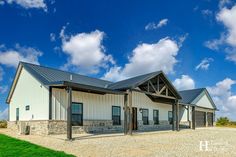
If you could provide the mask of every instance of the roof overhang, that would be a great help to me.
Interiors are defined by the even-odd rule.
[[[10,90],[7,97],[6,102],[8,104],[9,104],[14,91],[19,78],[21,72],[23,67],[22,64],[18,64],[18,66],[15,74],[14,79],[11,85]]]
[[[111,90],[106,88],[102,88],[88,85],[81,84],[65,81],[58,81],[60,82],[55,82],[48,84],[48,86],[53,87],[70,87],[74,90],[77,90],[89,92],[101,94],[118,94],[123,95],[126,93],[121,91]]]

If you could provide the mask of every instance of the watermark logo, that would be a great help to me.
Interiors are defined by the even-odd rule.
[[[202,140],[204,141],[199,141],[199,150],[204,152],[211,151],[215,151],[215,152],[219,151],[223,152],[228,150],[231,149],[232,149],[232,145],[231,145],[226,141],[214,141]]]
[[[199,147],[200,151],[210,151],[209,146],[209,141],[200,141]]]

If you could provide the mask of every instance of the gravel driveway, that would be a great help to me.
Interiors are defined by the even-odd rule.
[[[131,136],[125,136],[121,134],[99,135],[93,136],[88,134],[80,135],[74,135],[75,139],[72,142],[64,140],[65,136],[45,136],[27,135],[29,136],[21,135],[16,135],[8,130],[6,129],[0,129],[0,133],[6,134],[37,144],[57,150],[61,150],[74,155],[78,156],[87,157],[87,156],[94,157],[128,157],[151,156],[149,157],[169,156],[173,157],[176,156],[180,157],[197,156],[230,156],[228,157],[236,156],[236,129],[226,128],[218,128],[215,127],[211,128],[202,128],[194,130],[186,129],[188,130],[182,130],[178,132],[173,131],[155,132],[135,133]],[[200,141],[202,141],[202,150],[200,150]],[[207,144],[207,151],[205,145],[203,144]]]

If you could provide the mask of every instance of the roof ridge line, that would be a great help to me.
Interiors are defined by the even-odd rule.
[[[53,70],[60,71],[66,73],[77,75],[78,75],[89,78],[97,79],[103,81],[110,82],[111,83],[115,83],[107,80],[106,80],[94,77],[84,75],[75,73],[73,72],[63,70],[54,68],[52,67],[41,65],[39,65],[31,63],[24,62],[20,61],[20,63],[27,64],[35,66],[38,66],[43,68],[47,68]]]

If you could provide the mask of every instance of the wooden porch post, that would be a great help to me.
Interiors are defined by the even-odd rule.
[[[132,123],[133,121],[132,117],[133,119],[132,115],[133,117],[132,108],[132,92],[130,89],[128,93],[129,99],[129,108],[130,112],[128,113],[130,113],[129,118],[129,135],[132,135],[132,133],[133,127],[132,129],[133,125]]]
[[[179,131],[179,103],[177,99],[176,102],[176,130]]]
[[[172,131],[176,130],[175,129],[175,103],[172,103],[172,119],[173,117],[172,124]]]
[[[195,110],[195,106],[193,106],[192,109],[192,129],[196,130],[195,129],[196,125],[196,117]]]
[[[67,139],[70,140],[72,139],[72,131],[71,116],[71,109],[72,95],[72,89],[71,87],[67,87],[67,102],[68,100],[67,109]]]
[[[128,95],[129,94],[125,93],[124,98],[124,134],[126,135],[128,131],[128,128],[127,125],[128,127],[127,123],[128,125],[127,120],[127,111],[128,107],[127,109],[128,99]]]

